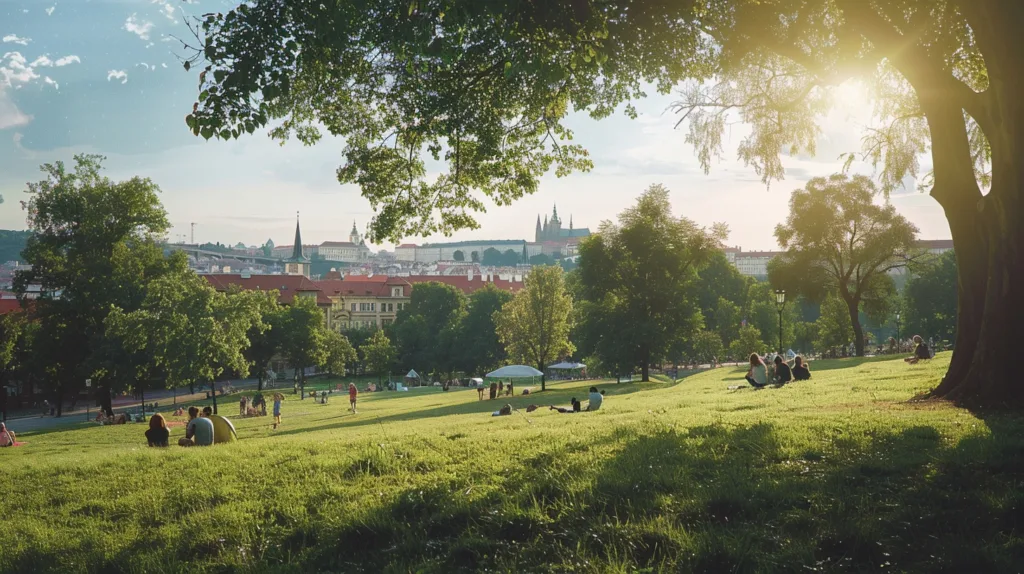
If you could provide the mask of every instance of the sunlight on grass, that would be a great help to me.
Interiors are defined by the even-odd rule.
[[[0,451],[6,486],[0,516],[16,518],[17,534],[0,547],[0,569],[7,571],[169,571],[238,568],[255,571],[435,572],[462,571],[795,571],[800,570],[993,571],[1009,569],[1024,556],[1019,529],[1024,520],[1024,500],[1019,487],[1024,449],[1019,419],[1005,415],[979,416],[945,404],[905,402],[935,384],[949,363],[946,354],[927,364],[909,366],[898,360],[814,362],[812,380],[780,388],[728,390],[744,372],[727,366],[673,383],[598,383],[608,394],[599,412],[563,415],[544,409],[525,414],[528,403],[567,405],[572,395],[584,399],[591,382],[555,383],[543,394],[479,402],[475,391],[434,389],[361,395],[358,415],[347,412],[347,397],[336,393],[327,406],[289,395],[283,407],[283,428],[271,430],[269,418],[234,419],[241,441],[204,449],[148,449],[143,440],[144,425],[93,427],[24,435],[27,447]],[[489,416],[506,401],[521,410],[509,417]],[[172,430],[172,442],[184,433],[179,426]],[[221,406],[230,417],[236,402]]]

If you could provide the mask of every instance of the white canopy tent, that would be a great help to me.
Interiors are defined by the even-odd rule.
[[[576,370],[586,368],[586,364],[580,363],[560,362],[547,367],[548,369],[557,370]]]
[[[524,365],[510,365],[498,369],[487,374],[486,377],[495,378],[529,378],[543,376],[542,372],[532,367]]]
[[[416,372],[415,370],[410,370],[408,374],[407,373],[406,378],[419,379],[420,377]]]

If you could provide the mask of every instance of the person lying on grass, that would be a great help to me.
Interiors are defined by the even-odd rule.
[[[210,419],[199,416],[200,412],[198,408],[194,406],[188,409],[189,419],[186,429],[186,433],[185,437],[179,440],[179,446],[187,447],[196,446],[209,446],[213,444],[214,432],[213,422]]]
[[[11,447],[15,446],[16,441],[16,437],[14,431],[9,431],[4,423],[0,423],[0,447]]]
[[[781,355],[776,355],[774,359],[774,382],[778,385],[783,385],[793,380],[792,371],[790,367],[783,359]]]
[[[910,364],[915,364],[921,360],[927,360],[931,358],[931,355],[928,346],[918,334],[913,337],[913,341],[915,344],[915,349],[914,356],[905,358],[904,361]]]
[[[492,412],[492,416],[507,416],[512,414],[513,409],[510,404],[506,404],[500,410]]]
[[[149,422],[149,428],[145,432],[145,436],[149,447],[168,447],[169,432],[167,428],[166,421],[162,415],[157,413],[152,416]]]
[[[581,412],[581,403],[575,397],[571,397],[571,408],[558,407],[550,405],[549,409],[558,411],[560,413],[574,413]]]
[[[756,389],[764,388],[768,383],[767,370],[765,363],[757,353],[752,353],[749,358],[750,364],[750,368],[745,377],[747,382]]]
[[[808,380],[812,377],[809,371],[809,365],[805,363],[802,357],[798,355],[794,359],[794,365],[792,368],[793,379],[798,381],[803,380]]]

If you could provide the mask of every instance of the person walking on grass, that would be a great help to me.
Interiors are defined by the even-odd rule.
[[[353,414],[357,413],[356,408],[357,396],[358,392],[356,387],[354,383],[350,383],[348,389],[349,398],[350,402],[350,409]]]
[[[275,393],[273,396],[273,418],[274,416],[273,428],[276,429],[281,423],[281,404],[284,398],[281,393]]]
[[[768,383],[767,368],[764,362],[757,353],[752,353],[749,358],[750,366],[745,378],[748,383],[756,389],[764,388]]]

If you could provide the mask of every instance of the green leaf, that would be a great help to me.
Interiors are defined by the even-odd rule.
[[[208,126],[201,127],[200,133],[203,138],[207,140],[211,139],[214,135],[214,131],[212,127]]]

